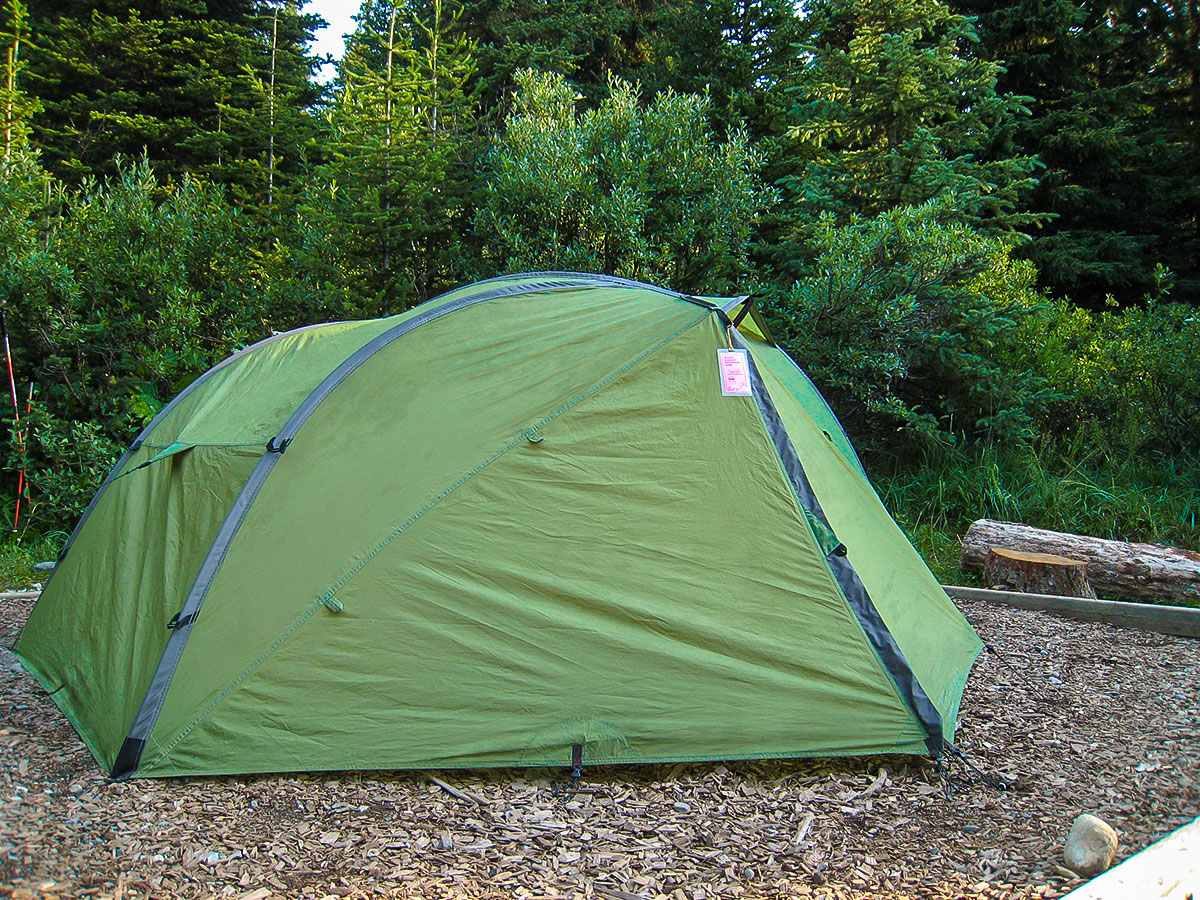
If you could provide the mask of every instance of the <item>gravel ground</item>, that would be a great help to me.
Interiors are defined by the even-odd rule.
[[[172,898],[501,897],[704,900],[769,897],[1023,900],[1061,895],[1079,883],[1061,864],[1062,843],[1074,817],[1085,810],[1102,816],[1119,831],[1123,859],[1200,814],[1200,642],[967,602],[960,607],[994,651],[980,658],[966,693],[958,742],[978,765],[1013,784],[1007,792],[973,784],[947,801],[931,763],[910,756],[588,769],[577,791],[565,791],[561,773],[532,770],[343,773],[107,783],[58,709],[6,649],[0,651],[0,885],[14,897]],[[0,643],[10,647],[32,603],[0,600]]]

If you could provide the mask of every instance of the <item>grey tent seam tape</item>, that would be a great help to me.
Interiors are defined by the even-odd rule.
[[[944,742],[941,716],[922,687],[847,556],[830,554],[826,559],[829,568],[864,633],[901,697],[927,734],[926,745],[932,755],[939,756]],[[747,345],[736,330],[730,329],[735,348],[745,350],[750,366],[752,391],[762,419],[798,502],[832,532],[827,518],[811,486],[799,457],[771,399]]]
[[[520,278],[542,277],[563,279],[568,278],[576,278],[581,284],[585,279],[599,286],[618,287],[632,289],[643,289],[675,298],[709,309],[720,312],[726,312],[738,303],[749,299],[749,294],[730,299],[725,305],[720,306],[698,296],[643,282],[618,276],[603,274],[592,274],[562,271],[537,271],[510,275],[496,276],[476,283],[484,284],[508,281]]]
[[[280,450],[267,449],[253,469],[216,536],[179,613],[181,621],[186,618],[187,624],[172,630],[149,686],[115,761],[111,777],[117,780],[127,778],[136,771],[146,740],[152,732],[187,641],[208,591],[240,526],[268,475],[282,455]],[[598,286],[598,279],[581,278],[577,280],[549,280],[499,288],[457,298],[397,324],[360,347],[330,373],[301,403],[271,442],[272,446],[284,449],[312,413],[349,375],[381,349],[420,326],[457,310],[493,299],[530,293],[578,289]]]

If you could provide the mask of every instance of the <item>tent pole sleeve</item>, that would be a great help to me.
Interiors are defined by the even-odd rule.
[[[942,717],[922,687],[847,556],[838,554],[836,550],[825,559],[834,577],[874,650],[904,700],[927,733],[926,744],[931,754],[938,757],[944,744]],[[738,332],[732,328],[733,342],[738,349],[746,350],[750,366],[752,392],[769,435],[773,442],[797,500],[814,518],[829,529],[829,522],[811,486],[797,452],[771,399],[747,345]]]

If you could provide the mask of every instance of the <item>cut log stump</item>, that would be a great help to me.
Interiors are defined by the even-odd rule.
[[[990,587],[997,590],[1013,590],[1021,592],[1074,597],[1097,598],[1087,578],[1088,561],[1045,553],[1024,551],[993,547],[988,551],[984,568],[984,581]]]

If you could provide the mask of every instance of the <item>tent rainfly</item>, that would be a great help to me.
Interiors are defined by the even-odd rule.
[[[964,683],[982,644],[881,505],[834,415],[806,376],[775,344],[749,300],[693,297],[617,277],[539,272],[498,278],[458,289],[391,318],[317,325],[274,336],[232,356],[197,379],[156,416],[110,473],[79,523],[14,649],[72,722],[101,766],[115,778],[315,770],[541,766],[893,753],[938,755],[952,736]]]

